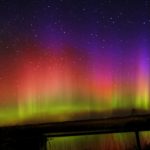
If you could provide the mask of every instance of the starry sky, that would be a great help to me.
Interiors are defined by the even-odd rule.
[[[90,114],[93,112],[111,111],[119,109],[143,109],[148,111],[150,108],[149,92],[150,88],[150,0],[55,0],[0,0],[0,116],[1,120],[0,124],[22,122],[29,119],[29,121],[36,119],[38,120],[57,121],[69,120],[74,117],[83,114]]]

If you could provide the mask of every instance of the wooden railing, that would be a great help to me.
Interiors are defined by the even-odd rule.
[[[113,133],[134,132],[136,137],[137,142],[137,146],[139,150],[141,149],[139,134],[140,131],[146,131],[150,130],[150,114],[147,114],[143,115],[136,115],[120,117],[102,118],[104,119],[91,120],[71,121],[52,123],[38,124],[34,124],[18,126],[13,126],[1,127],[0,130],[0,138],[1,142],[0,144],[3,145],[3,143],[7,143],[9,146],[9,143],[13,143],[13,145],[20,143],[21,144],[24,140],[24,144],[27,141],[31,141],[37,145],[36,142],[37,143],[43,147],[44,143],[48,137],[64,136],[81,135],[100,134]]]

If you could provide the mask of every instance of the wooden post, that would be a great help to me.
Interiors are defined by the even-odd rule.
[[[136,138],[137,148],[138,150],[142,150],[141,145],[139,134],[139,131],[136,131],[135,134]]]

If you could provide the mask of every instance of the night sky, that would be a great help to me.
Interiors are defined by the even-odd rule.
[[[30,121],[35,119],[39,120],[56,121],[60,121],[69,120],[75,116],[82,114],[90,114],[93,112],[111,111],[119,109],[125,110],[134,109],[143,109],[149,112],[150,106],[150,96],[149,92],[150,88],[150,0],[28,0],[0,0],[0,120],[2,125],[7,123],[11,124],[29,119]]]

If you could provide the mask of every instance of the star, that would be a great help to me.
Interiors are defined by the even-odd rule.
[[[34,37],[37,38],[38,36],[38,34],[34,34]]]
[[[144,22],[142,22],[143,25],[147,25],[146,24],[145,20]]]
[[[82,8],[82,11],[85,12],[86,10],[86,8]]]
[[[63,30],[63,34],[66,34],[68,32],[64,31]]]

